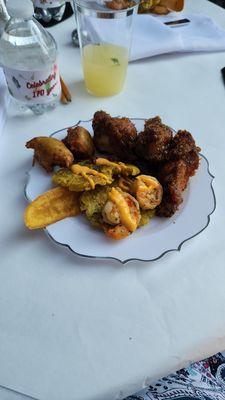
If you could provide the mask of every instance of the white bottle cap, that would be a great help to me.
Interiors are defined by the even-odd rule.
[[[8,13],[9,13],[10,17],[25,18],[30,18],[32,17],[34,12],[34,8],[33,4],[31,0],[7,0],[6,5]]]

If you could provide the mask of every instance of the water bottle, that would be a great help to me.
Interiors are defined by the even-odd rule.
[[[0,0],[0,36],[2,32],[7,21],[8,21],[9,17],[5,4],[4,0]]]
[[[57,59],[57,46],[54,39],[33,17],[34,8],[31,0],[22,0],[18,1],[12,0],[7,0],[7,9],[11,19],[8,21],[0,38],[0,64],[3,68],[10,94],[22,108],[29,108],[36,114],[41,114],[47,110],[54,109],[60,99],[61,89]]]
[[[42,20],[47,23],[51,21],[52,19],[57,21],[61,21],[65,12],[66,2],[65,0],[33,0],[35,13],[34,14],[35,18],[39,20]]]

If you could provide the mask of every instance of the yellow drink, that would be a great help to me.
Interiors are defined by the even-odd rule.
[[[92,94],[99,96],[110,96],[119,93],[123,86],[125,79],[128,62],[128,50],[124,47],[108,44],[103,44],[97,45],[92,44],[84,46],[82,59],[83,63],[84,79],[87,90]]]

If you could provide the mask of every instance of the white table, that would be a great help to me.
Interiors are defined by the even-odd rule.
[[[191,361],[203,358],[225,348],[225,269],[224,222],[225,174],[224,163],[225,91],[219,71],[225,64],[225,53],[170,55],[130,64],[125,91],[116,97],[105,99],[91,97],[85,91],[82,80],[79,51],[73,48],[70,38],[74,23],[72,18],[50,30],[59,42],[61,73],[72,90],[73,102],[68,106],[60,106],[56,112],[37,117],[29,116],[10,116],[0,139],[0,166],[1,200],[0,227],[0,384],[42,400],[107,400],[120,399],[146,385],[155,378],[165,375],[186,365]],[[160,115],[167,124],[175,128],[184,128],[192,132],[210,162],[212,172],[216,177],[214,184],[217,200],[217,208],[207,229],[200,235],[185,244],[180,252],[169,253],[157,262],[141,264],[136,262],[123,266],[115,262],[82,259],[51,242],[43,232],[31,232],[24,229],[22,217],[26,202],[23,195],[23,189],[26,179],[26,171],[31,167],[31,152],[25,149],[24,143],[35,135],[48,135],[59,129],[73,124],[80,119],[89,119],[98,109],[104,109],[113,115],[122,114],[127,116],[144,117]],[[225,11],[205,0],[187,0],[186,12],[202,12],[211,16],[225,29]]]

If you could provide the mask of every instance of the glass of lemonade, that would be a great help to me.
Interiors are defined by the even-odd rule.
[[[85,86],[89,93],[96,96],[111,96],[117,94],[122,90],[125,80],[128,64],[132,33],[132,27],[133,17],[137,10],[138,2],[130,1],[131,7],[120,10],[114,10],[107,8],[105,0],[74,0],[74,3],[82,61]]]

